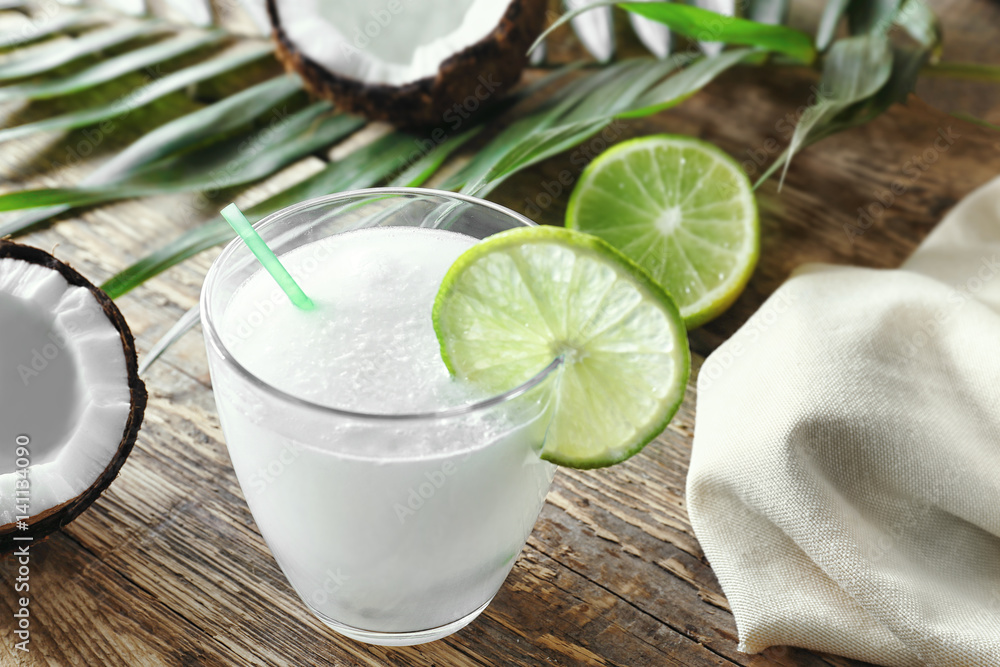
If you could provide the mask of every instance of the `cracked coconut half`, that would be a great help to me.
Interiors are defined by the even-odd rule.
[[[288,70],[300,73],[312,93],[331,100],[342,109],[404,126],[439,126],[456,130],[464,119],[490,105],[515,86],[527,61],[527,50],[543,28],[546,0],[267,0],[278,55]]]
[[[101,495],[117,474],[135,442],[148,396],[138,374],[133,336],[121,314],[109,297],[70,267],[39,249],[0,240],[0,554],[21,543],[16,537],[40,539],[73,520]]]

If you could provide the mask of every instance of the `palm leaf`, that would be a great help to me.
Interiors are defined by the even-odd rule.
[[[590,77],[585,77],[564,87],[554,94],[536,111],[528,114],[512,123],[478,151],[472,159],[441,186],[446,189],[459,189],[468,184],[482,182],[493,166],[520,143],[524,141],[534,133],[546,127],[582,98],[585,93],[584,88],[589,82]],[[609,70],[618,68],[612,65]],[[566,74],[560,70],[559,75]]]
[[[849,107],[837,115],[823,127],[814,132],[809,142],[820,140],[841,131],[869,122],[883,113],[895,103],[906,103],[910,95],[915,89],[919,76],[927,71],[927,64],[936,60],[941,51],[942,31],[937,19],[927,8],[922,0],[905,0],[901,10],[896,15],[896,20],[917,42],[917,46],[892,46],[892,70],[886,84],[872,96]]]
[[[647,116],[669,108],[683,101],[698,91],[723,72],[759,52],[751,49],[734,49],[712,57],[701,58],[676,74],[644,93],[630,108],[618,114],[619,118],[630,118]]]
[[[34,24],[30,30],[15,29],[0,33],[0,48],[11,48],[26,45],[53,35],[65,32],[70,29],[95,22],[100,19],[100,14],[93,10],[88,9],[64,14],[42,24]],[[23,3],[9,5],[5,8],[10,9],[23,6]]]
[[[114,102],[96,107],[71,112],[27,124],[0,129],[0,142],[19,138],[43,131],[74,129],[83,127],[108,120],[124,118],[134,110],[169,94],[235,69],[273,53],[273,47],[269,44],[257,43],[218,56],[152,81],[147,85]]]
[[[623,9],[666,24],[673,30],[688,37],[697,38],[710,34],[712,40],[729,44],[755,47],[768,51],[785,55],[807,64],[813,63],[816,53],[811,38],[803,32],[781,25],[766,24],[732,16],[720,21],[720,15],[705,9],[672,3],[641,3],[624,3],[620,5]]]
[[[902,0],[852,0],[847,9],[848,21],[852,36],[875,32],[886,33],[894,22]]]
[[[572,15],[568,19],[584,47],[600,62],[605,63],[610,61],[614,54],[615,44],[612,11],[609,7],[598,0],[564,0],[564,4]]]
[[[261,179],[297,160],[328,147],[362,127],[366,122],[359,117],[335,112],[330,103],[321,100],[262,130],[256,128],[227,140],[187,153],[173,155],[134,171],[130,177],[113,188],[116,198],[121,198],[120,190],[135,190],[129,197],[204,189],[207,183],[213,189],[229,188]]]
[[[0,80],[7,80],[41,74],[86,56],[95,54],[105,49],[145,36],[164,31],[168,28],[167,24],[155,19],[128,23],[87,33],[68,42],[60,41],[39,47],[0,64]]]
[[[450,138],[428,151],[398,174],[389,185],[400,187],[418,187],[426,182],[433,174],[437,172],[448,158],[459,148],[482,131],[483,126],[479,125],[465,132]]]
[[[712,40],[729,44],[757,47],[770,52],[780,53],[807,64],[812,63],[816,54],[812,39],[804,33],[785,26],[765,24],[736,17],[727,17],[720,21],[722,15],[699,7],[670,3],[629,2],[624,3],[613,0],[599,0],[561,16],[535,41],[536,46],[555,29],[582,13],[598,7],[617,5],[626,10],[667,25],[676,32],[695,39],[710,34]]]
[[[954,117],[973,124],[992,130],[1000,131],[1000,125],[993,124],[967,113],[961,112],[950,114]]]
[[[65,77],[15,85],[0,88],[0,101],[18,98],[25,99],[44,99],[77,92],[114,79],[123,75],[154,64],[160,63],[195,50],[221,41],[226,35],[225,31],[216,30],[183,35],[117,56]]]
[[[460,184],[463,192],[485,196],[512,174],[573,147],[598,132],[615,118],[629,118],[650,115],[680,102],[699,90],[721,72],[736,64],[754,52],[748,49],[737,49],[711,57],[701,57],[688,67],[661,81],[676,65],[668,61],[641,59],[623,62],[592,75],[590,79],[566,87],[553,98],[565,97],[562,103],[544,107],[510,127],[479,153],[483,157],[473,161],[463,173],[457,174],[450,184]]]
[[[792,157],[800,148],[850,128],[869,122],[886,111],[893,104],[906,102],[926,64],[935,61],[941,52],[942,32],[938,20],[921,0],[879,0],[872,3],[854,3],[845,9],[851,14],[851,30],[862,31],[861,35],[835,42],[826,59],[821,88],[828,96],[806,111],[800,120],[789,146],[756,183],[756,188],[780,167],[784,166],[782,182]],[[902,27],[918,42],[919,46],[891,47],[886,35],[893,22]],[[864,9],[856,9],[854,4],[865,4]],[[836,3],[831,2],[827,6],[828,13]]]
[[[783,24],[787,19],[789,11],[790,0],[750,0],[747,12],[747,17],[751,20],[761,23],[774,24]]]
[[[642,43],[652,54],[661,59],[666,59],[669,55],[672,43],[672,36],[669,28],[661,23],[647,19],[631,12],[628,16],[633,31]]]
[[[576,128],[567,125],[568,135],[560,136],[553,132],[536,146],[508,165],[503,165],[497,170],[502,178],[560,152],[591,136],[615,118],[633,118],[647,116],[680,103],[705,86],[720,73],[740,62],[754,51],[747,49],[737,49],[714,56],[702,57],[688,67],[645,90],[633,87],[627,91],[616,91],[618,98],[607,94],[601,89],[591,95],[592,99],[605,101],[604,105],[581,105],[577,108],[588,108],[589,114],[571,113],[567,118],[580,124]],[[669,71],[653,65],[647,65],[655,76],[650,77],[636,76],[636,80],[652,85]]]
[[[816,127],[807,142],[811,144],[848,129],[862,125],[876,118],[897,103],[905,103],[915,87],[918,77],[930,54],[929,48],[893,47],[893,64],[892,71],[887,82],[876,94],[849,107],[837,114],[822,126]]]
[[[324,169],[305,180],[247,209],[245,213],[250,222],[256,222],[271,213],[303,200],[344,190],[367,187],[377,184],[401,168],[414,148],[415,136],[400,132],[394,132],[352,153],[340,161],[330,163]],[[220,215],[193,229],[109,279],[102,287],[112,298],[116,298],[163,271],[205,250],[231,239],[235,234]]]
[[[925,76],[958,78],[966,80],[990,83],[1000,83],[1000,66],[977,63],[947,62],[932,65],[922,70],[921,74]]]
[[[799,149],[826,135],[828,125],[834,122],[838,115],[849,107],[872,96],[886,84],[892,71],[892,56],[888,41],[884,34],[873,33],[839,40],[831,47],[825,61],[820,87],[823,97],[803,113],[795,129],[788,147],[760,178],[755,187],[767,180],[779,167],[784,167],[779,188],[783,182],[792,158]]]
[[[936,62],[940,58],[943,40],[943,34],[940,22],[923,0],[905,0],[902,6],[895,16],[895,22],[910,34],[912,38],[928,51],[928,59],[932,62]]]
[[[827,0],[825,7],[820,19],[815,39],[816,45],[819,50],[825,50],[832,42],[835,36],[837,28],[851,1],[852,0]]]
[[[611,94],[595,96],[595,92],[601,90],[606,86],[621,90],[629,85],[629,77],[645,64],[657,69],[669,71],[671,64],[641,59],[620,62],[576,79],[555,92],[537,109],[527,114],[509,126],[478,152],[474,158],[461,170],[452,176],[442,187],[453,189],[461,188],[466,192],[479,192],[497,164],[507,159],[510,154],[523,152],[525,146],[530,146],[539,134],[558,124],[574,124],[585,119],[584,113],[587,109],[598,111],[620,101]],[[570,70],[560,70],[555,73],[556,78],[567,75]],[[588,99],[592,100],[589,106],[583,103]]]
[[[693,0],[692,4],[703,9],[710,11],[725,17],[730,17],[735,16],[736,12],[736,0]],[[699,44],[703,53],[709,56],[719,55],[725,46],[725,42],[714,41],[716,28],[714,28],[704,34],[700,35]],[[729,21],[729,18],[721,20]]]
[[[313,197],[328,193],[331,186],[341,185],[341,189],[364,187],[375,184],[392,171],[412,144],[413,138],[391,135],[361,151],[378,162],[376,169],[367,169],[361,164],[354,170],[352,181],[350,159],[329,167],[302,185],[274,196],[247,211],[247,215],[253,221],[300,200],[294,197]],[[151,256],[113,277],[103,287],[114,299],[149,278],[200,251],[232,239],[231,229],[218,217],[174,242],[174,254],[168,253],[166,257]],[[429,175],[428,166],[442,163],[450,154],[478,132],[478,127],[442,142],[398,175],[393,183],[416,187]],[[141,375],[175,342],[201,321],[199,307],[195,306],[185,312],[164,336],[159,339],[145,356],[139,371]],[[339,171],[339,182],[331,175]]]
[[[469,183],[462,188],[462,192],[484,197],[502,183],[506,178],[520,170],[569,149],[577,145],[599,131],[608,124],[606,120],[589,122],[585,121],[550,128],[531,134],[530,143],[521,143],[493,166],[483,179]]]
[[[611,71],[609,79],[605,81],[597,81],[599,85],[591,87],[584,98],[565,115],[563,122],[570,124],[578,122],[591,122],[604,119],[608,122],[617,114],[630,110],[641,96],[648,92],[654,84],[661,81],[680,67],[679,59],[653,61],[644,58],[624,62],[628,66],[618,71]]]
[[[357,117],[331,113],[332,107],[328,102],[318,102],[270,128],[267,134],[253,130],[190,152],[172,155],[129,172],[128,176],[110,185],[94,187],[58,188],[20,191],[0,196],[0,211],[21,208],[61,205],[70,207],[96,204],[120,199],[198,190],[227,188],[248,183],[266,177],[294,161],[330,145],[362,126],[365,122]]]
[[[138,168],[165,157],[244,126],[278,103],[302,89],[299,77],[279,76],[251,87],[204,108],[176,119],[145,135],[116,156],[90,174],[80,185],[87,187],[110,185],[122,180]],[[37,209],[0,225],[0,237],[25,233],[51,217],[67,210],[71,206],[61,205]],[[24,205],[25,200],[20,197],[25,192],[15,192],[0,196],[0,210]],[[9,199],[13,204],[5,203]]]

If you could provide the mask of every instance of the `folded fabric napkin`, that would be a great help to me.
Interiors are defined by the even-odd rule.
[[[700,370],[694,447],[687,487],[688,508],[694,530],[730,602],[738,626],[741,651],[756,653],[772,645],[798,646],[891,666],[1000,666],[1000,178],[977,190],[955,207],[900,270],[808,265],[797,271],[734,336],[708,358]]]

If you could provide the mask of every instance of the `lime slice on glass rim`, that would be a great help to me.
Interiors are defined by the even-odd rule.
[[[690,364],[686,331],[678,310],[670,296],[638,266],[598,238],[557,227],[530,227],[504,231],[475,245],[458,258],[444,278],[433,308],[433,320],[444,362],[452,373],[496,394],[531,380],[557,357],[563,357],[553,388],[552,414],[541,455],[547,461],[575,468],[596,468],[614,464],[631,457],[662,432],[683,400]]]
[[[750,182],[740,166],[720,149],[711,144],[685,136],[657,135],[626,141],[603,153],[585,169],[569,200],[565,226],[600,237],[644,268],[677,302],[688,329],[698,327],[722,313],[736,300],[751,276],[759,255],[759,226],[757,209]]]

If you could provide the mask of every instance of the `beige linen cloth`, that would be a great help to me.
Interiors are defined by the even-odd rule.
[[[977,190],[954,208],[900,270],[883,270],[813,265],[798,270],[734,336],[708,358],[700,371],[694,447],[687,487],[688,508],[695,532],[730,602],[738,626],[741,651],[756,653],[772,645],[793,645],[891,666],[1000,666],[1000,178]]]

